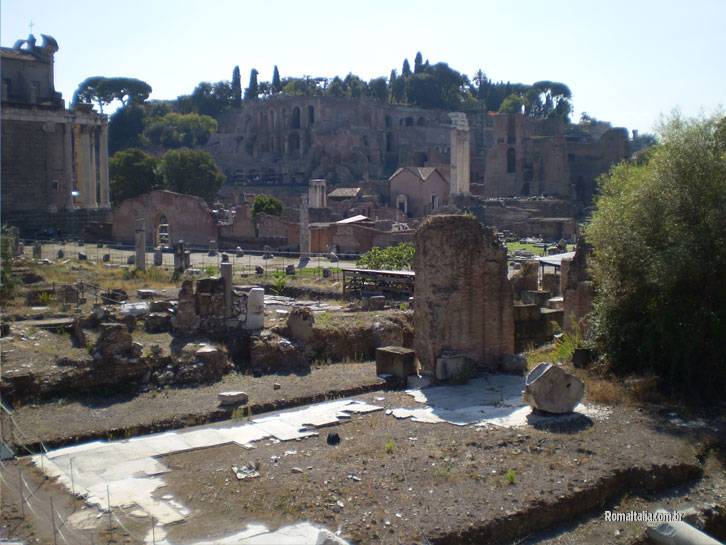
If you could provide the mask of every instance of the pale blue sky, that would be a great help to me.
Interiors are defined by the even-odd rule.
[[[581,112],[632,130],[650,131],[660,116],[678,107],[687,115],[709,114],[726,102],[726,0],[571,1],[545,2],[540,0],[496,1],[413,1],[245,0],[126,0],[117,3],[83,0],[0,0],[0,39],[3,46],[12,46],[16,39],[27,37],[32,19],[34,35],[48,34],[56,38],[60,48],[56,56],[56,87],[68,102],[79,83],[90,75],[139,77],[153,87],[152,99],[168,99],[190,93],[200,81],[230,80],[234,66],[239,64],[244,88],[253,67],[260,71],[260,80],[270,80],[276,63],[282,76],[345,76],[350,70],[364,79],[388,75],[393,67],[399,71],[404,57],[411,62],[419,49],[430,62],[444,62],[471,77],[479,67],[493,80],[529,83],[545,79],[564,82],[572,88],[576,121]]]

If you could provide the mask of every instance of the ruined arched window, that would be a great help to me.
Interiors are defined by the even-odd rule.
[[[507,149],[507,172],[512,173],[516,172],[516,151],[512,148]]]
[[[313,105],[309,105],[307,109],[308,113],[308,127],[312,126],[314,124],[315,120],[314,107]]]
[[[300,127],[300,109],[299,107],[295,107],[292,112],[292,119],[291,128],[294,129],[299,129]]]
[[[288,147],[290,154],[295,153],[295,154],[299,153],[300,147],[300,139],[298,134],[293,132],[289,135],[288,140]],[[299,114],[299,109],[298,112]]]
[[[392,119],[390,115],[386,115],[385,118],[385,122],[386,128],[391,128],[392,124]]]
[[[392,132],[388,132],[387,134],[386,132],[386,151],[388,152],[392,152],[393,150],[393,134]]]
[[[417,120],[417,125],[420,126],[425,126],[425,121],[423,117],[419,117]]]
[[[405,120],[405,126],[409,127],[414,125],[414,118],[412,117],[407,117]]]
[[[531,183],[527,182],[522,185],[522,186],[520,190],[520,195],[523,196],[529,196],[530,194],[530,184]]]
[[[274,130],[275,128],[275,114],[274,110],[270,110],[269,113],[269,130]]]
[[[158,220],[156,227],[155,245],[161,245],[159,246],[169,245],[170,241],[169,239],[170,231],[167,218],[165,215],[161,215]]]

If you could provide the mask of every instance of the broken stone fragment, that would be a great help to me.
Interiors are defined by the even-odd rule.
[[[584,391],[584,383],[576,377],[566,372],[559,367],[551,364],[542,362],[537,365],[527,376],[525,388],[523,395],[523,401],[538,410],[556,414],[570,413],[583,397]]]
[[[503,357],[499,364],[500,371],[506,374],[512,374],[521,375],[525,373],[527,368],[527,361],[524,356],[517,354],[510,354]]]
[[[219,403],[226,406],[231,405],[239,405],[247,403],[248,399],[248,394],[242,391],[229,391],[227,392],[219,392],[218,397]]]

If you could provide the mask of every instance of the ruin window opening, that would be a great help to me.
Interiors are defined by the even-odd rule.
[[[414,121],[413,117],[407,117],[405,120],[405,126],[410,127],[410,126],[414,126]]]
[[[294,129],[300,129],[300,108],[296,106],[293,110],[292,115],[292,119],[291,128]]]
[[[389,131],[386,135],[386,151],[388,152],[392,152],[393,150],[393,134]]]
[[[438,203],[438,195],[436,194],[432,194],[431,197],[431,210],[433,211],[437,209]]]
[[[385,117],[385,124],[387,129],[392,127],[392,120],[391,116],[387,115]]]
[[[530,196],[530,184],[531,183],[527,182],[522,185],[520,192],[520,196]]]
[[[516,142],[516,115],[509,115],[508,119],[507,142],[508,144],[512,144]]]
[[[307,109],[308,111],[308,127],[310,127],[314,124],[315,120],[314,106],[313,105],[309,105]]]
[[[507,152],[507,172],[512,173],[516,172],[516,153],[513,148],[509,148]]]
[[[425,126],[425,121],[423,117],[419,117],[417,120],[417,125],[420,126]]]

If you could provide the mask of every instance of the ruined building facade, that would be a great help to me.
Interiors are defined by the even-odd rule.
[[[219,120],[219,131],[210,138],[207,148],[230,180],[242,183],[305,183],[310,179],[324,179],[333,184],[365,181],[370,179],[385,180],[401,166],[424,166],[449,164],[450,124],[448,114],[443,111],[393,105],[367,98],[356,100],[317,96],[298,97],[278,96],[267,100],[247,103],[244,108],[226,111]]]
[[[109,218],[110,204],[107,137],[108,118],[93,111],[90,105],[82,105],[78,109],[66,110],[61,95],[54,89],[54,55],[59,46],[52,37],[43,35],[41,45],[31,36],[26,40],[18,40],[13,48],[1,48],[2,92],[2,150],[1,161],[3,222],[19,227],[23,236],[30,236],[45,228],[58,228],[65,232],[76,232],[91,221],[105,221]]]
[[[219,131],[211,137],[206,147],[228,178],[229,183],[261,186],[304,185],[311,179],[325,179],[332,186],[388,179],[401,167],[456,167],[451,172],[457,179],[448,181],[455,194],[473,194],[487,197],[552,196],[589,206],[591,202],[597,178],[613,164],[630,156],[626,129],[611,129],[596,138],[578,132],[577,126],[567,124],[561,119],[529,119],[519,114],[485,114],[481,111],[451,114],[444,111],[388,104],[371,98],[347,99],[324,96],[277,96],[270,99],[246,103],[244,108],[228,110],[219,118]],[[456,158],[451,159],[452,131],[458,136]],[[466,154],[469,163],[462,163]]]

